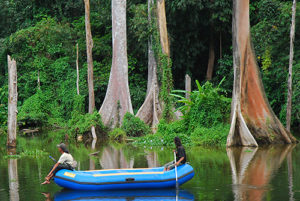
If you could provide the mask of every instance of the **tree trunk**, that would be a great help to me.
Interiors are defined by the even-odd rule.
[[[101,115],[103,123],[108,126],[113,127],[117,126],[122,123],[123,118],[126,112],[133,113],[132,105],[130,95],[128,81],[128,68],[127,51],[126,28],[126,0],[112,0],[112,26],[113,48],[113,58],[108,87],[104,101],[99,111]]]
[[[161,45],[163,53],[170,57],[170,51],[168,35],[167,28],[166,14],[165,7],[165,0],[157,0],[157,14],[159,30],[160,38]]]
[[[143,104],[138,111],[136,115],[138,117],[146,123],[152,126],[152,130],[155,131],[155,127],[159,122],[160,116],[161,118],[162,111],[159,100],[159,86],[157,78],[157,65],[152,47],[152,36],[149,37],[148,46],[148,73],[147,94],[145,100]],[[153,6],[154,2],[153,0],[148,0],[148,21],[150,26],[151,24],[151,7]]]
[[[9,187],[9,193],[10,201],[19,201],[19,187],[18,172],[17,163],[17,159],[9,159],[8,162],[8,169]]]
[[[40,91],[40,74],[38,69],[38,79],[37,80],[38,88]]]
[[[76,73],[77,77],[76,82],[77,91],[77,95],[80,95],[79,86],[79,53],[78,42],[76,45],[76,71],[77,75]]]
[[[8,55],[8,105],[8,119],[7,123],[8,125],[7,144],[8,147],[16,147],[16,142],[17,122],[17,101],[18,97],[17,88],[17,72],[16,61],[13,59]]]
[[[219,45],[219,49],[220,48],[219,52],[220,56],[219,54],[220,59],[222,59],[222,32],[220,31]]]
[[[292,101],[292,69],[293,65],[294,47],[295,29],[295,24],[296,6],[296,0],[293,0],[292,13],[292,18],[290,34],[290,50],[289,65],[288,84],[287,104],[286,123],[286,128],[289,132],[290,131],[291,121]]]
[[[84,0],[85,8],[85,19],[86,39],[86,44],[87,54],[88,74],[88,80],[89,100],[89,110],[88,108],[89,113],[93,113],[93,112],[95,108],[94,86],[93,79],[93,60],[92,55],[93,41],[91,32],[90,17],[90,1],[88,0]]]
[[[206,78],[207,80],[211,80],[212,78],[214,66],[215,56],[214,40],[213,33],[213,29],[211,28],[210,38],[209,43],[209,52],[208,65],[207,69]]]
[[[234,82],[231,114],[231,126],[227,140],[227,146],[239,145],[246,146],[258,146],[258,144],[283,143],[294,143],[298,141],[285,129],[272,110],[266,97],[255,58],[254,51],[251,44],[250,33],[249,10],[249,0],[233,0],[233,54]]]

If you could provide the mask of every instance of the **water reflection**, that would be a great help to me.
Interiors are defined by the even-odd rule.
[[[234,197],[236,201],[242,201],[246,200],[253,201],[259,201],[264,199],[265,192],[269,190],[268,186],[271,179],[274,174],[279,168],[286,157],[291,152],[294,147],[293,145],[287,146],[283,146],[277,145],[273,147],[257,148],[242,147],[244,148],[227,148],[227,154],[229,158],[232,172],[232,177],[233,189]]]
[[[160,165],[158,161],[158,156],[156,152],[144,151],[146,152],[146,156],[148,167],[149,168],[159,167]]]
[[[9,159],[8,162],[8,169],[9,187],[9,193],[10,201],[19,201],[19,182],[18,178],[17,163],[17,159]]]
[[[128,160],[130,161],[126,160],[126,158],[124,152],[122,148],[118,149],[112,146],[108,146],[104,148],[102,155],[100,159],[100,163],[102,168],[105,169],[110,169],[129,168],[133,168],[134,164],[134,158],[132,157]]]
[[[152,190],[133,190],[111,191],[82,191],[84,192],[76,191],[62,191],[55,194],[54,199],[56,201],[61,201],[66,200],[70,201],[75,200],[83,200],[112,201],[138,201],[145,200],[149,201],[156,200],[156,201],[160,200],[167,201],[172,200],[172,201],[176,200],[183,201],[194,201],[194,195],[188,192],[189,191],[183,190],[177,191],[174,189],[155,190],[151,189]]]

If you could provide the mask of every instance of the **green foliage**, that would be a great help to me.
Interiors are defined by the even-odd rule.
[[[72,118],[69,120],[68,125],[68,131],[71,136],[74,136],[78,134],[85,134],[89,132],[90,132],[92,126],[94,126],[97,130],[98,132],[96,133],[101,135],[107,131],[101,120],[101,118],[100,114],[96,111],[92,114],[87,113],[85,114],[75,113],[75,111],[72,115]]]
[[[123,122],[121,127],[125,132],[127,136],[133,137],[137,137],[145,135],[151,133],[150,127],[137,117],[136,117],[132,114],[127,112],[124,116]]]
[[[224,145],[226,144],[227,136],[229,132],[230,126],[229,124],[219,124],[215,126],[210,128],[202,127],[197,127],[191,134],[191,140],[193,143],[193,145]]]
[[[116,128],[114,129],[108,133],[108,135],[109,139],[113,141],[117,141],[121,142],[125,140],[127,137],[126,133],[123,129],[119,128]]]

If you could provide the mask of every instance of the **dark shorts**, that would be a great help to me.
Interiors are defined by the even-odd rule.
[[[175,168],[175,161],[172,161],[164,165],[165,168],[170,170]],[[184,163],[180,163],[179,166],[183,164]]]
[[[53,175],[55,175],[59,170],[64,169],[73,170],[73,167],[72,169],[71,165],[64,163],[63,164],[59,164],[55,170],[53,171]]]

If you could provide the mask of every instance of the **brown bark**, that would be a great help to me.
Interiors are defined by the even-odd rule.
[[[77,77],[76,81],[77,95],[80,95],[79,86],[79,53],[78,42],[76,45],[76,73]]]
[[[16,147],[17,126],[17,102],[18,98],[17,87],[17,70],[16,61],[13,59],[8,55],[8,105],[8,118],[7,122],[8,126],[7,143],[8,148],[9,147]]]
[[[231,126],[227,140],[227,146],[239,145],[246,146],[258,146],[258,144],[283,143],[294,143],[298,141],[285,129],[272,110],[266,97],[255,58],[254,51],[251,44],[250,33],[249,10],[249,0],[233,0],[233,52],[234,82],[231,115],[232,113]]]
[[[88,0],[84,0],[85,8],[85,19],[86,39],[86,44],[87,54],[88,74],[88,80],[89,100],[89,110],[88,108],[89,113],[93,113],[93,112],[95,108],[94,86],[93,79],[93,60],[92,55],[93,41],[91,32],[90,17],[90,1]]]
[[[147,94],[145,100],[143,104],[138,111],[136,115],[138,117],[142,120],[147,124],[151,125],[153,130],[155,131],[155,127],[159,122],[160,116],[161,118],[162,111],[159,100],[159,86],[157,78],[157,65],[152,47],[152,36],[150,36],[148,43],[148,73]],[[151,22],[151,7],[153,6],[154,2],[153,0],[148,0],[148,17],[149,25]]]
[[[211,80],[212,78],[214,66],[215,56],[214,39],[212,32],[213,33],[212,29],[211,28],[211,31],[209,43],[209,54],[207,70],[206,77],[207,80]]]
[[[126,28],[126,0],[112,0],[112,26],[113,48],[113,58],[108,87],[104,101],[99,111],[102,117],[102,120],[105,125],[112,127],[114,127],[122,123],[125,113],[128,112],[133,113],[132,105],[130,95],[128,81],[128,68],[127,51]]]
[[[295,29],[295,25],[296,7],[296,0],[293,0],[292,13],[292,18],[290,34],[290,50],[289,65],[288,82],[288,86],[287,103],[286,122],[286,128],[289,132],[290,131],[291,121],[292,101],[292,69],[293,65],[294,47]]]
[[[227,148],[227,154],[230,162],[232,173],[233,193],[236,201],[241,201],[264,200],[265,194],[265,189],[269,184],[274,174],[280,167],[282,163],[286,157],[291,152],[294,147],[293,145],[283,146],[270,147],[260,148],[245,148],[247,147],[239,148]]]

